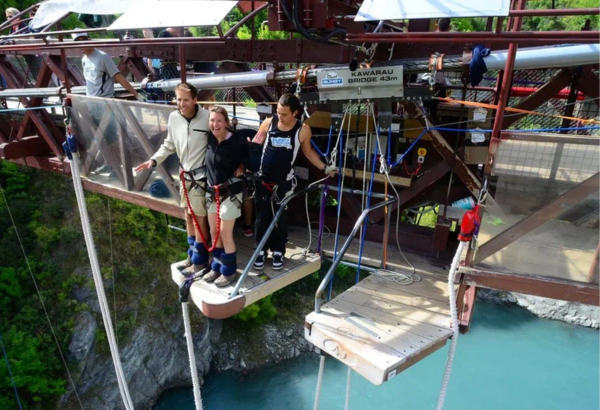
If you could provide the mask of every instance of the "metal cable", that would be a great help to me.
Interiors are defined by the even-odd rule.
[[[2,186],[0,184],[0,192],[3,197],[5,205],[12,223],[28,269],[46,318],[60,355],[68,376],[70,382],[72,386],[78,402],[82,410],[83,410],[83,406],[77,391],[76,386],[71,375],[61,348],[48,314],[47,310],[31,267],[21,239],[15,222]]]

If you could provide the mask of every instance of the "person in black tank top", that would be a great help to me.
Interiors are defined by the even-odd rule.
[[[279,100],[277,108],[277,115],[263,122],[258,132],[252,141],[254,146],[249,148],[260,156],[260,164],[259,169],[260,181],[256,185],[255,201],[256,219],[256,241],[260,242],[279,208],[279,204],[294,188],[296,184],[293,168],[298,152],[302,151],[308,161],[323,172],[327,169],[332,176],[337,172],[335,168],[330,170],[313,149],[310,141],[312,133],[309,126],[302,123],[299,119],[302,109],[299,99],[294,94],[284,94]],[[283,266],[283,260],[288,233],[287,211],[281,216],[254,265],[255,269],[261,270],[264,266],[265,259],[269,250],[273,252],[273,270],[280,270]],[[262,147],[255,146],[259,143]]]

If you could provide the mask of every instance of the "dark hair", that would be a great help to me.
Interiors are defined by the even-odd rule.
[[[277,103],[282,106],[286,106],[290,108],[291,113],[297,112],[296,118],[300,118],[302,109],[301,101],[294,94],[288,93],[284,93],[280,98]]]
[[[172,37],[170,33],[165,29],[161,31],[160,32],[157,37],[160,38],[170,38]]]
[[[438,30],[441,32],[446,32],[450,30],[451,19],[449,18],[442,18],[438,19]]]
[[[198,94],[198,90],[193,85],[186,82],[181,82],[175,89],[175,91],[182,90],[189,91],[191,95],[192,99],[196,98]]]
[[[231,124],[229,118],[227,110],[224,107],[220,106],[212,106],[209,111],[209,115],[213,112],[221,114],[224,118],[226,123],[227,123],[227,129],[231,128]]]

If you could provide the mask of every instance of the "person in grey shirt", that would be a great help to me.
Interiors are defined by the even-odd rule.
[[[114,98],[114,82],[116,81],[137,98],[139,98],[138,93],[119,71],[112,58],[106,53],[93,47],[83,48],[83,56],[82,61],[84,77],[86,81],[86,92],[87,96]],[[88,34],[84,32],[77,32],[72,35],[74,41],[90,41]]]
[[[113,61],[111,56],[104,52],[92,47],[83,48],[82,64],[83,72],[86,84],[86,95],[90,97],[115,98],[114,85],[115,81],[122,85],[127,91],[135,96],[138,100],[142,100],[141,96],[123,76]],[[106,110],[110,108],[105,101],[99,100],[92,100],[86,102],[90,114],[98,127]],[[119,137],[117,122],[115,116],[111,113],[110,120],[104,129],[103,138],[112,146],[117,146]],[[92,172],[99,174],[108,172],[110,176],[115,176],[114,171],[106,161],[102,161]],[[73,33],[72,37],[74,42],[90,40],[89,35],[83,31]],[[112,154],[103,152],[102,156],[98,155],[95,160],[105,157]]]

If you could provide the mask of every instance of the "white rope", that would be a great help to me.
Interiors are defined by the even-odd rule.
[[[397,214],[396,221],[396,233],[395,233],[397,248],[404,260],[410,267],[412,271],[410,276],[399,272],[393,272],[400,277],[406,277],[406,281],[410,280],[410,284],[414,281],[420,281],[421,278],[416,274],[416,270],[415,268],[406,257],[401,248],[399,241],[399,233],[400,211],[400,196],[394,185],[391,181],[388,168],[385,162],[385,158],[382,154],[380,158],[382,165],[380,170],[384,173],[388,182],[396,195],[398,207],[396,214]],[[374,128],[376,132],[377,143],[379,151],[383,153],[380,141],[377,123],[373,109],[371,112],[373,118]]]
[[[456,292],[454,280],[455,280],[456,272],[464,249],[467,242],[460,241],[457,251],[453,259],[448,277],[448,282],[449,300],[452,318],[452,329],[453,333],[445,370],[437,406],[437,410],[442,410],[443,408],[455,353],[459,333],[458,316],[456,302]]]
[[[347,375],[346,392],[345,405],[344,409],[347,410],[349,409],[350,396],[351,386],[351,380],[352,370],[349,366],[347,370]]]
[[[326,355],[321,355],[320,360],[318,376],[317,384],[316,388],[315,399],[314,403],[313,410],[318,410],[321,391],[324,371],[325,359]]]
[[[197,410],[202,410],[203,408],[200,389],[194,350],[188,307],[188,302],[182,302],[182,309],[187,347],[189,359],[191,376],[192,376],[194,398],[195,404]]]
[[[88,250],[88,254],[92,268],[92,272],[98,296],[99,303],[112,357],[118,384],[122,399],[126,410],[132,410],[134,409],[125,377],[123,372],[112,322],[104,289],[103,281],[99,265],[91,228],[80,175],[80,160],[77,154],[73,154],[73,159],[71,162],[74,189],[76,194],[86,246]]]

